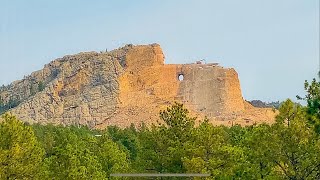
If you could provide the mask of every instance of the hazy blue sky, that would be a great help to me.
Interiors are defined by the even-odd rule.
[[[303,84],[305,79],[309,80],[316,76],[319,65],[319,0],[313,0],[157,0],[116,0],[112,1],[102,0],[53,0],[49,1],[37,0],[0,0],[0,84],[7,84],[14,80],[20,79],[34,71],[40,69],[52,60],[67,54],[73,54],[82,51],[91,51],[110,50],[129,43],[140,44],[159,43],[163,48],[166,58],[166,63],[189,63],[199,59],[205,59],[209,62],[219,62],[222,66],[235,68],[238,72],[243,93],[245,99],[259,99],[267,101],[282,100],[288,97],[293,98],[298,94],[303,94]]]

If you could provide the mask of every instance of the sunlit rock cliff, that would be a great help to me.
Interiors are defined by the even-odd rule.
[[[46,65],[43,69],[35,72],[21,80],[13,82],[9,85],[0,88],[1,105],[3,110],[7,110],[18,116],[21,120],[32,123],[46,123],[70,125],[87,125],[91,127],[103,128],[109,125],[128,126],[132,123],[139,125],[142,121],[146,124],[157,123],[159,111],[176,101],[184,104],[190,111],[192,115],[197,116],[199,120],[206,116],[213,124],[222,124],[229,125],[238,124],[247,125],[264,122],[273,122],[274,112],[268,108],[255,108],[243,99],[237,72],[231,68],[224,68],[215,64],[204,64],[200,62],[192,64],[164,64],[164,55],[161,48],[157,43],[150,45],[127,45],[121,48],[108,52],[89,52],[66,56],[55,60]]]

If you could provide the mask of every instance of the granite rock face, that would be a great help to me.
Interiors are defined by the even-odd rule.
[[[212,123],[230,125],[235,123],[242,124],[249,124],[263,122],[272,122],[275,114],[271,109],[262,109],[253,107],[243,99],[237,73],[234,69],[224,68],[214,64],[164,64],[164,56],[162,50],[158,44],[131,46],[130,45],[108,52],[99,53],[95,52],[89,52],[66,56],[55,60],[48,64],[41,70],[35,72],[21,80],[0,88],[0,96],[4,104],[13,100],[17,102],[17,106],[8,110],[23,120],[32,123],[48,123],[68,125],[73,124],[80,124],[98,128],[103,128],[109,125],[128,126],[132,123],[137,125],[143,122],[147,124],[156,123],[159,111],[176,101],[184,103],[191,113],[200,118],[208,117]]]

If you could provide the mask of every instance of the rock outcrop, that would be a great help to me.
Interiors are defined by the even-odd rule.
[[[273,122],[274,112],[267,108],[262,109],[254,107],[245,101],[242,96],[237,72],[233,69],[220,67],[216,64],[164,64],[164,56],[162,50],[158,44],[151,45],[140,45],[136,46],[130,45],[108,52],[99,53],[95,52],[81,53],[54,60],[39,71],[33,73],[22,80],[16,81],[5,87],[0,88],[0,96],[4,104],[15,101],[17,106],[8,110],[23,120],[32,123],[48,123],[69,125],[74,124],[79,124],[102,128],[109,125],[128,126],[132,123],[137,124],[143,122],[147,124],[154,123],[158,120],[159,110],[164,109],[175,101],[185,104],[192,114],[201,118],[208,117],[212,123],[229,125],[236,124],[249,124],[263,122]]]

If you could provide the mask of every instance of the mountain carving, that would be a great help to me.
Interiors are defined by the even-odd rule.
[[[237,123],[243,125],[265,122],[273,122],[275,113],[269,108],[258,108],[254,107],[243,99],[237,72],[231,68],[224,68],[215,63],[205,64],[199,62],[192,64],[164,64],[164,55],[160,45],[155,44],[149,45],[127,45],[121,48],[108,52],[88,52],[65,56],[49,63],[41,70],[35,72],[21,80],[13,82],[9,85],[0,88],[0,95],[3,107],[7,107],[9,111],[17,116],[22,120],[31,123],[75,125],[85,125],[95,128],[104,128],[109,125],[117,125],[121,127],[127,127],[132,123],[137,125],[143,122],[148,125],[157,122],[160,110],[164,109],[176,101],[182,103],[190,110],[191,114],[202,119],[206,117],[214,124],[232,125]]]

